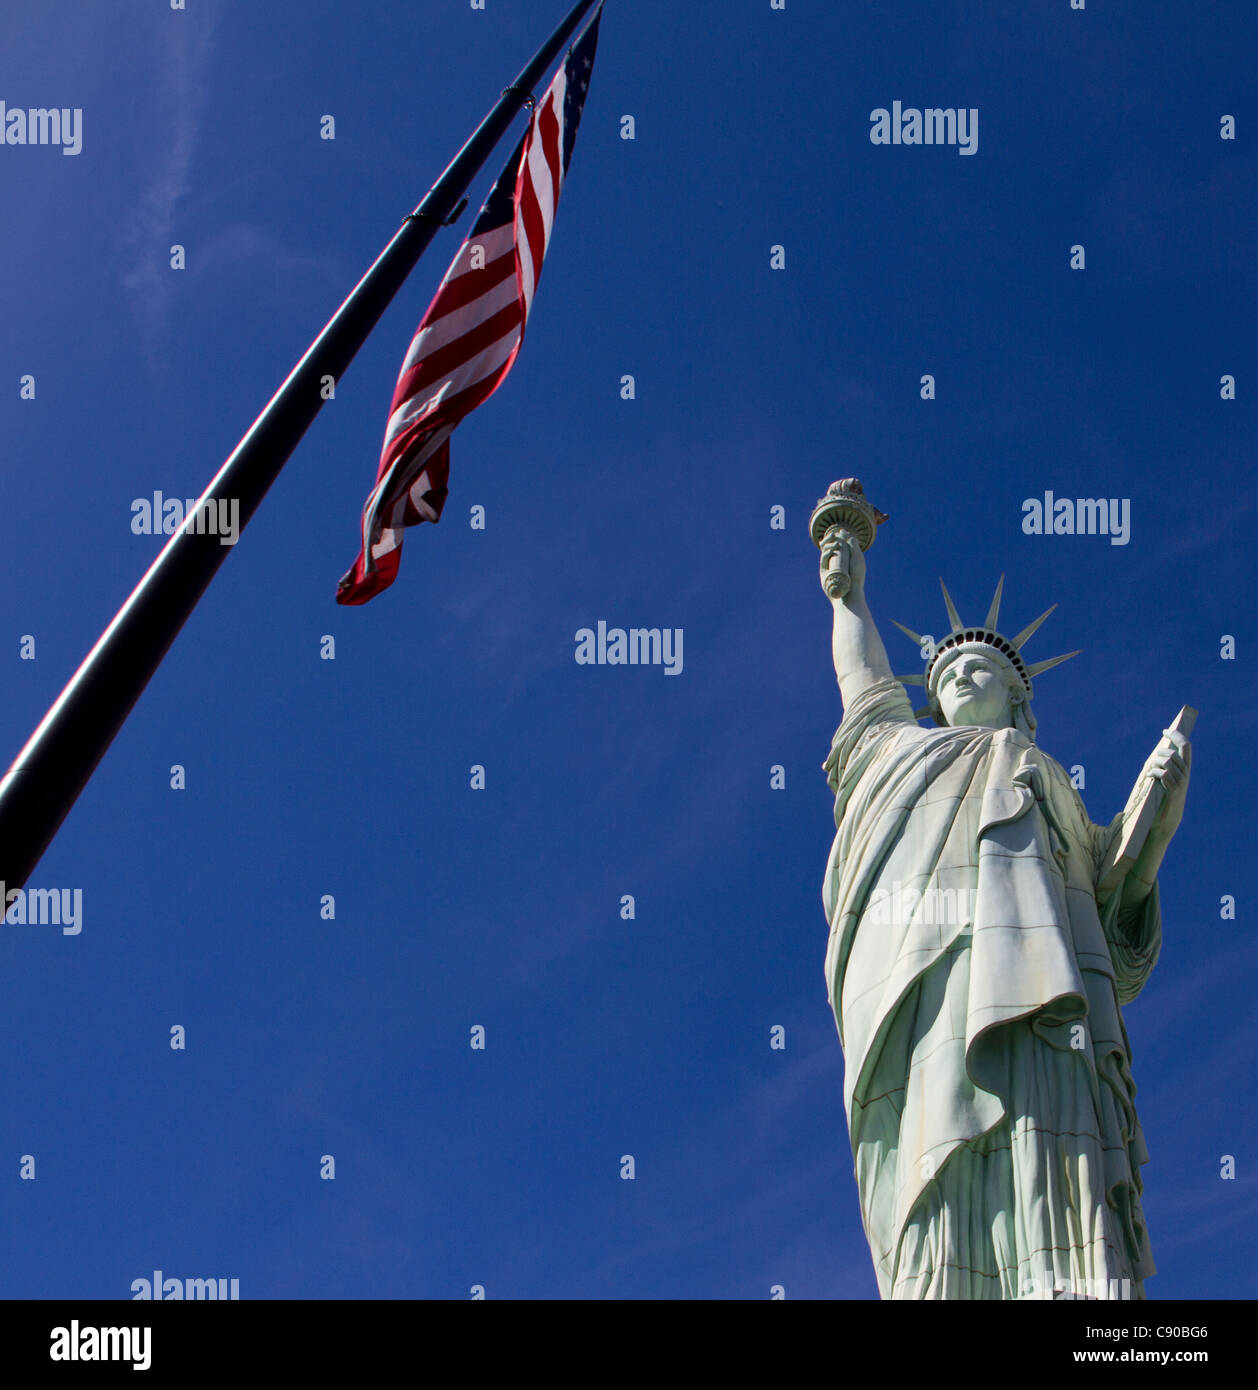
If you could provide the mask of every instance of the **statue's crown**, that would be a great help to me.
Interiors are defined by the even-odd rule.
[[[929,698],[927,706],[913,712],[918,719],[930,714],[938,724],[945,724],[936,696],[936,681],[949,655],[963,649],[977,651],[987,655],[995,654],[1020,680],[1024,699],[1029,701],[1032,694],[1032,681],[1035,676],[1079,654],[1075,651],[1028,665],[1022,657],[1021,648],[1058,605],[1053,605],[1013,638],[1004,637],[996,628],[1003,589],[1004,577],[1002,573],[983,624],[964,625],[942,578],[940,582],[951,628],[949,635],[936,644],[922,675],[904,675],[896,678],[905,684],[925,687]],[[924,637],[895,621],[896,626],[921,648],[924,643]]]

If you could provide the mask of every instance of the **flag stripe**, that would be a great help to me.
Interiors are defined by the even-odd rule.
[[[501,339],[510,336],[519,329],[519,306],[513,295],[512,302],[487,317],[452,342],[427,354],[402,376],[400,384],[408,395],[416,396],[439,384],[447,377],[454,378],[465,371],[469,363]]]
[[[404,403],[390,420],[386,437],[386,447],[391,446],[402,432],[424,422],[431,427],[438,423],[437,415],[450,418],[456,408],[454,404],[464,392],[489,378],[503,366],[519,345],[518,326],[513,324],[509,330],[461,365],[457,371],[441,381],[438,390],[414,398]]]
[[[550,178],[545,178],[540,167],[536,167],[534,177],[540,193],[544,192],[545,196],[541,198],[549,238],[560,195],[562,176],[560,147],[561,141],[561,124],[557,113],[563,109],[563,94],[556,91],[544,110],[539,126],[541,138],[538,143]]]
[[[558,196],[559,126],[552,99],[548,97],[537,117],[537,139],[530,144],[522,170],[518,195],[525,240],[520,249],[522,276],[521,280],[526,316],[531,307],[546,250]]]
[[[427,436],[413,456],[402,465],[400,470],[409,481],[399,484],[408,490],[417,476],[434,470],[434,460],[447,445],[452,426]],[[383,491],[373,507],[369,498],[369,510],[364,512],[364,547],[370,545],[370,536],[377,519],[385,517],[392,521],[396,513],[396,506],[392,502],[386,508],[382,503]],[[400,530],[394,533],[387,525],[380,532],[377,542],[371,548],[374,556],[401,545]],[[391,497],[396,493],[397,487],[391,484],[387,491]],[[405,492],[400,500],[405,501]]]
[[[514,255],[507,259],[507,274],[491,285],[486,282],[483,293],[477,298],[470,299],[462,312],[446,314],[417,333],[403,366],[403,374],[432,351],[456,340],[469,326],[507,306],[517,303],[518,295],[514,274]]]
[[[448,422],[438,425],[425,421],[418,426],[406,437],[400,435],[395,443],[393,453],[398,469],[388,487],[388,495],[393,496],[408,486],[416,455],[413,451],[427,448],[429,439],[439,428],[449,433],[460,419],[487,400],[506,375],[513,361],[513,355],[505,361],[497,372],[483,378],[459,394],[448,399],[439,413],[448,418]],[[512,353],[518,352],[518,341]]]
[[[492,259],[486,258],[483,266],[468,268],[446,282],[441,289],[424,321],[427,326],[439,323],[447,316],[474,303],[479,297],[502,281],[509,282],[514,272],[515,254],[513,246],[508,246],[506,251]]]

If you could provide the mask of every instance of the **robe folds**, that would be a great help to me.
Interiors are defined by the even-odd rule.
[[[1134,912],[1121,910],[1121,888],[1100,902],[1095,887],[1101,861],[1121,822],[1093,825],[1063,768],[1017,729],[919,728],[901,684],[886,678],[869,687],[846,709],[825,767],[835,799],[836,834],[822,890],[830,931],[825,970],[845,1060],[845,1101],[863,1218],[882,1298],[1143,1298],[1143,1280],[1155,1273],[1142,1209],[1140,1167],[1149,1160],[1134,1104],[1129,1044],[1119,1007],[1137,996],[1156,961],[1162,939],[1157,886]]]

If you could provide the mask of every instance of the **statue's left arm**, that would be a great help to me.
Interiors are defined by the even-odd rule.
[[[1135,863],[1123,881],[1120,911],[1125,915],[1140,907],[1150,894],[1166,851],[1182,819],[1189,778],[1191,747],[1186,737],[1176,730],[1166,732],[1147,761],[1141,775],[1161,784],[1164,793],[1161,807]]]
[[[1166,734],[1146,763],[1140,775],[1157,781],[1163,789],[1162,805],[1142,848],[1122,880],[1107,891],[1098,887],[1097,908],[1109,948],[1119,1002],[1126,1005],[1140,993],[1151,973],[1161,950],[1161,913],[1156,880],[1163,856],[1182,817],[1187,784],[1190,753],[1185,736]],[[1109,827],[1093,826],[1093,852],[1098,882],[1115,836],[1122,833],[1123,816],[1119,815]]]

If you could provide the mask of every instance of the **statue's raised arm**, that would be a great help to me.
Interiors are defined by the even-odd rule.
[[[821,551],[820,581],[833,607],[832,651],[834,666],[845,710],[870,684],[893,675],[888,658],[865,598],[866,550],[873,543],[878,525],[887,518],[867,501],[859,479],[846,479],[833,484],[812,513],[811,532]]]

